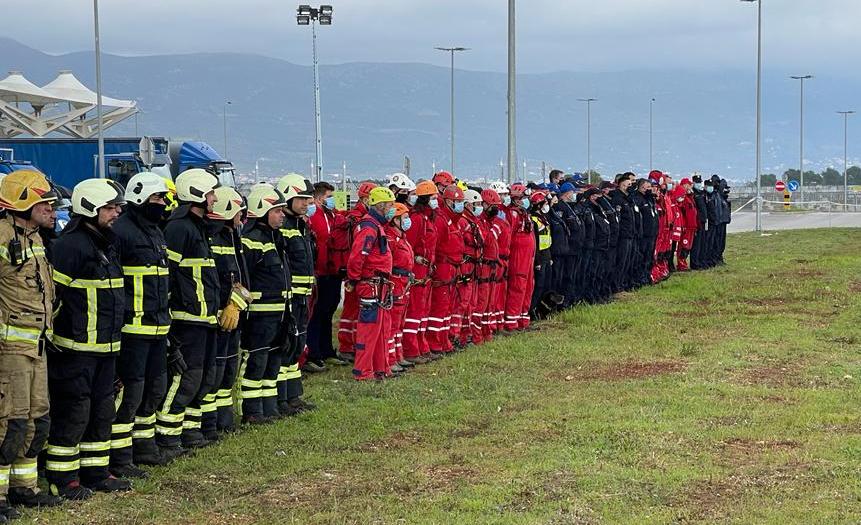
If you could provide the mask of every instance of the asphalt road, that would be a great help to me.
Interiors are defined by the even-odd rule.
[[[861,227],[861,213],[831,213],[819,212],[799,213],[763,212],[762,217],[764,231],[774,230],[807,229],[837,227]],[[755,227],[755,212],[742,211],[732,214],[732,221],[728,228],[728,232],[733,233],[739,232],[754,231]]]

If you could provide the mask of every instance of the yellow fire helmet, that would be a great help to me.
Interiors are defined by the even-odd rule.
[[[167,212],[173,211],[175,209],[179,206],[179,202],[177,196],[177,191],[176,186],[173,180],[165,179],[165,182],[168,189],[167,193],[165,197],[166,209]]]
[[[118,182],[108,179],[95,178],[82,181],[75,186],[72,193],[72,209],[73,213],[87,217],[94,217],[98,215],[98,210],[103,207],[112,204],[125,204],[125,198],[124,189]]]
[[[24,212],[30,209],[36,204],[42,202],[55,202],[58,197],[43,174],[34,170],[18,170],[5,176],[0,183],[0,207],[13,211]]]

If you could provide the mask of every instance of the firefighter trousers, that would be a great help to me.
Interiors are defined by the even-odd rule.
[[[173,447],[202,439],[200,400],[214,387],[216,330],[215,325],[175,321],[171,328],[171,336],[177,340],[180,346],[180,350],[187,367],[185,372],[170,378],[166,394],[156,414],[156,438],[158,446]]]
[[[242,363],[240,367],[240,373],[241,379],[239,396],[242,402],[242,411],[243,417],[277,415],[277,376],[281,361],[280,356],[281,349],[273,349],[273,343],[281,329],[281,316],[270,316],[251,317],[242,329]],[[265,414],[263,400],[266,396],[269,400],[269,414]],[[265,379],[269,369],[269,380]],[[276,368],[273,374],[271,368]],[[276,413],[272,413],[273,409],[272,404]]]
[[[72,351],[50,353],[48,365],[48,381],[51,400],[51,423],[46,454],[46,476],[50,484],[61,487],[78,480],[85,485],[95,484],[107,478],[110,457],[111,435],[111,426],[115,416],[114,382],[116,375],[116,357],[112,355],[95,355]]]
[[[222,380],[216,391],[216,422],[218,431],[231,431],[235,428],[234,417],[234,410],[233,389],[237,379],[239,355],[239,345],[240,333],[238,329],[231,332],[219,331],[217,335],[217,344],[219,348],[216,359],[224,362],[216,364],[223,368]]]
[[[281,357],[281,362],[276,374],[277,384],[277,402],[282,404],[302,396],[303,392],[302,377],[299,360],[306,346],[309,317],[309,304],[310,296],[294,293],[291,302],[291,306],[297,332],[296,336],[292,339],[289,351]]]
[[[47,363],[44,356],[34,358],[22,355],[0,353],[0,501],[4,501],[9,487],[18,487],[36,489],[37,483],[37,457],[48,437],[50,423],[48,393]]]
[[[150,455],[158,452],[155,439],[156,410],[164,397],[167,385],[166,364],[167,343],[165,337],[151,338],[124,336],[116,364],[117,376],[123,385],[116,398],[116,416],[112,425],[110,458],[112,466],[121,466],[133,464],[133,454]]]

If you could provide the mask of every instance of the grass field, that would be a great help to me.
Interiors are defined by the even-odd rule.
[[[499,340],[421,368],[405,378],[380,384],[355,384],[345,369],[307,380],[306,390],[320,410],[263,428],[250,429],[165,468],[159,468],[130,495],[101,495],[90,501],[26,516],[37,523],[406,524],[772,523],[858,523],[861,518],[861,351],[861,230],[834,230],[731,235],[725,268],[673,277],[669,282],[621,297],[611,305],[578,308],[541,325],[539,331]]]

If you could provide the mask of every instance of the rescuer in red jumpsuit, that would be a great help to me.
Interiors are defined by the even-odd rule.
[[[437,235],[436,249],[434,262],[435,268],[433,272],[427,336],[430,351],[437,354],[450,352],[454,349],[450,337],[450,328],[452,324],[453,293],[464,251],[464,243],[457,226],[464,209],[464,194],[456,185],[450,185],[441,193],[442,203],[434,218],[434,224]]]
[[[355,232],[359,222],[368,212],[368,201],[370,192],[378,186],[370,182],[362,182],[358,189],[358,201],[354,209],[346,213],[338,214],[330,237],[329,252],[335,266],[342,275],[346,275],[347,260],[352,246]],[[351,359],[354,353],[354,344],[357,328],[358,300],[354,290],[347,290],[345,285],[344,302],[339,324],[338,336],[340,357]]]
[[[680,183],[679,187],[675,188],[672,195],[673,199],[676,203],[678,214],[678,218],[675,228],[679,233],[679,240],[676,251],[677,265],[677,271],[687,271],[689,268],[687,260],[693,244],[693,240],[698,227],[698,222],[696,205],[693,198],[691,181],[685,177]]]
[[[413,250],[404,233],[412,227],[408,207],[402,203],[395,203],[394,208],[395,212],[392,221],[386,225],[385,229],[392,256],[392,271],[393,293],[392,307],[390,314],[390,328],[388,340],[388,363],[392,372],[400,373],[415,365],[411,362],[405,361],[402,342],[406,307],[409,297],[413,280],[414,256]]]
[[[476,301],[473,311],[478,313],[478,323],[480,325],[481,341],[492,341],[495,323],[496,307],[494,295],[500,263],[499,255],[498,234],[494,230],[493,221],[497,218],[502,201],[493,189],[484,189],[481,193],[484,209],[479,223],[484,241],[484,249],[478,279]],[[473,341],[477,336],[473,334]]]
[[[453,315],[453,324],[456,315],[460,317],[460,330],[457,341],[460,347],[465,347],[471,340],[473,344],[480,344],[483,339],[480,320],[481,312],[475,311],[481,299],[477,298],[479,281],[483,271],[482,262],[484,247],[484,236],[481,216],[483,212],[483,203],[480,193],[474,190],[469,189],[464,192],[465,210],[458,224],[465,248],[461,270],[455,294],[454,308],[458,313]]]
[[[403,334],[403,347],[405,359],[416,364],[426,364],[430,355],[430,349],[427,338],[431,294],[432,268],[436,252],[437,236],[434,221],[438,205],[436,185],[430,181],[422,181],[417,184],[415,202],[410,214],[411,226],[406,232],[406,236],[413,249],[415,263],[413,267],[414,281],[407,304]]]
[[[505,306],[505,330],[509,332],[527,328],[529,324],[529,310],[531,299],[531,291],[530,281],[533,277],[536,245],[533,229],[533,224],[528,213],[530,202],[524,185],[515,182],[510,189],[512,202],[505,212],[512,229],[507,290],[507,296]]]
[[[389,333],[392,292],[392,251],[385,232],[385,225],[393,218],[395,195],[387,188],[378,187],[371,190],[368,199],[368,210],[358,225],[347,263],[347,279],[344,290],[355,293],[359,304],[354,350],[356,354],[353,369],[354,378],[358,380],[383,379],[391,374],[387,354],[387,341]]]
[[[497,333],[505,328],[505,306],[507,294],[507,286],[509,271],[509,260],[511,245],[511,225],[508,220],[507,213],[508,208],[511,202],[508,186],[501,182],[493,182],[490,189],[496,192],[502,201],[498,206],[498,212],[491,222],[491,231],[497,241],[499,253],[499,263],[497,267],[492,290],[492,302],[494,313],[491,326],[493,332]],[[485,201],[486,206],[491,206]]]

